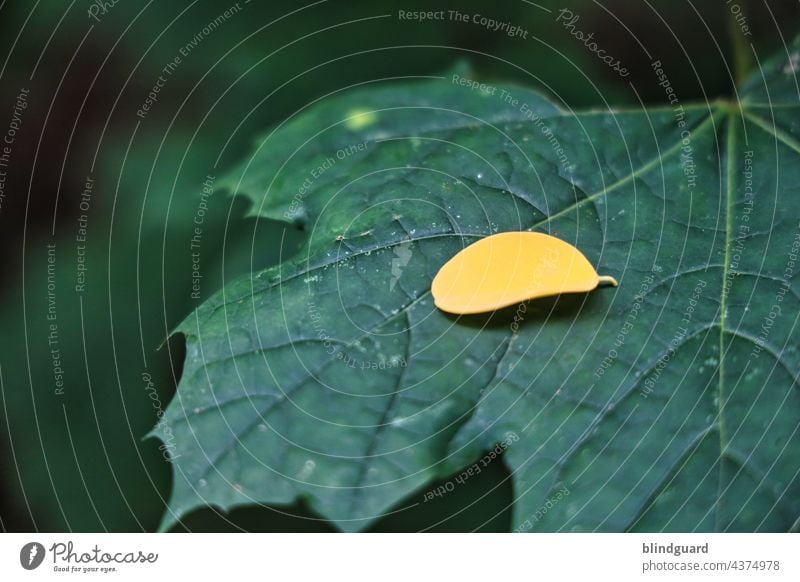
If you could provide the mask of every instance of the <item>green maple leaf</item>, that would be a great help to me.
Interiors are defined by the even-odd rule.
[[[300,253],[275,267],[229,283],[179,326],[187,341],[186,362],[177,395],[155,432],[172,446],[175,481],[164,528],[190,510],[208,504],[227,510],[243,504],[286,504],[300,499],[345,531],[362,529],[416,491],[424,504],[426,485],[474,463],[499,442],[514,485],[513,528],[522,531],[788,530],[800,514],[800,425],[797,256],[800,237],[800,106],[795,69],[785,57],[772,60],[739,91],[742,100],[629,111],[566,112],[535,93],[516,87],[473,91],[450,78],[355,91],[314,105],[264,137],[255,153],[224,182],[228,189],[253,199],[253,214],[298,223],[309,235]],[[562,238],[579,248],[601,273],[617,277],[620,287],[530,304],[485,316],[453,317],[435,309],[429,287],[438,268],[465,245],[496,232],[535,229]]]

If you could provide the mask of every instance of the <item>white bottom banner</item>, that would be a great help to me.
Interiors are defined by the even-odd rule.
[[[738,580],[759,581],[800,580],[800,537],[792,534],[347,534],[3,534],[0,538],[0,580],[106,580],[181,579],[200,574],[203,580],[231,580],[231,576],[277,580],[380,581],[437,580],[552,580],[564,577],[568,580],[613,576],[613,580]]]

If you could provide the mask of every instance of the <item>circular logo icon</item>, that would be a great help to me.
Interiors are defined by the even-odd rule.
[[[30,542],[23,546],[20,552],[20,562],[23,568],[27,570],[32,570],[41,565],[45,557],[45,549],[43,545],[37,542]]]

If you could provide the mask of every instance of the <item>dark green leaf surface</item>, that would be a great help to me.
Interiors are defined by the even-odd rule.
[[[360,530],[405,499],[405,505],[423,503],[426,485],[478,460],[499,442],[512,442],[501,458],[513,472],[514,528],[524,531],[788,530],[800,514],[800,461],[797,334],[800,155],[797,94],[788,89],[786,68],[776,61],[748,85],[749,96],[780,86],[781,107],[684,104],[682,118],[670,109],[565,114],[528,90],[509,88],[518,105],[442,81],[357,92],[317,105],[271,135],[251,161],[228,180],[229,187],[254,199],[254,212],[301,223],[309,237],[300,254],[275,267],[229,284],[181,324],[187,339],[187,358],[179,390],[157,435],[175,444],[173,496],[164,526],[200,505],[283,504],[299,499],[344,530]],[[524,229],[550,233],[577,246],[601,273],[616,277],[621,285],[484,316],[451,317],[434,309],[429,284],[440,266],[465,245],[492,233]],[[328,156],[334,159],[300,195],[297,189]],[[364,150],[338,158],[335,151],[365,142]],[[351,112],[371,112],[353,126]],[[538,113],[532,118],[521,111],[522,102]]]

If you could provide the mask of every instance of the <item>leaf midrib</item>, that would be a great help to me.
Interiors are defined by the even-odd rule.
[[[726,158],[726,197],[725,201],[726,219],[723,271],[722,269],[720,314],[719,323],[719,354],[717,398],[717,418],[719,442],[718,475],[718,492],[715,502],[715,530],[720,532],[721,511],[724,475],[724,455],[727,448],[728,438],[725,422],[725,388],[724,383],[726,354],[725,353],[725,340],[727,313],[727,299],[730,292],[726,287],[730,265],[730,253],[732,241],[733,213],[734,167],[733,163],[735,148],[735,111],[731,109],[727,113]]]

